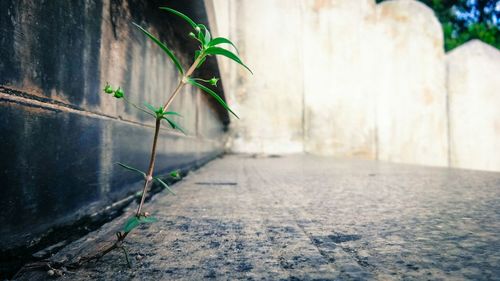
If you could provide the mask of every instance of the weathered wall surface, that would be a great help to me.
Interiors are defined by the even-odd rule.
[[[227,36],[236,42],[242,58],[255,74],[251,74],[243,68],[224,58],[219,59],[226,89],[232,89],[225,91],[241,119],[231,124],[234,133],[230,146],[234,151],[243,152],[262,152],[285,153],[302,151],[303,130],[302,126],[303,114],[303,93],[301,43],[302,39],[300,32],[301,26],[299,0],[285,1],[225,1],[217,0],[206,4],[217,11],[211,22],[216,22],[214,32],[221,36]]]
[[[303,24],[302,37],[304,64],[303,68],[304,90],[304,126],[305,130],[304,151],[316,154],[375,158],[375,134],[374,109],[375,95],[373,91],[373,49],[364,42],[373,42],[374,6],[373,0],[357,0],[355,1],[304,1],[303,10]]]
[[[137,175],[124,170],[113,163],[122,162],[141,169],[147,169],[152,139],[153,121],[127,104],[101,93],[105,82],[121,86],[130,100],[140,104],[144,101],[159,106],[178,82],[176,70],[162,51],[130,23],[137,22],[168,43],[186,66],[191,63],[194,46],[187,38],[188,28],[183,21],[157,9],[164,1],[44,1],[13,1],[0,2],[0,144],[0,163],[2,195],[0,199],[0,250],[4,251],[17,246],[37,246],[39,235],[55,225],[61,225],[97,211],[141,187]],[[224,132],[228,119],[227,113],[199,92],[187,86],[171,107],[184,116],[176,120],[187,130],[187,136],[172,131],[165,126],[160,135],[156,170],[161,174],[176,168],[187,168],[199,165],[223,152]],[[186,12],[201,22],[207,22],[203,1],[170,1],[170,5]],[[216,62],[212,60],[199,72],[214,71],[218,77]]]
[[[254,0],[249,8],[245,0],[205,0],[209,9],[209,19],[222,35],[230,36],[240,47],[240,53],[255,70],[255,76],[247,75],[241,70],[222,64],[222,72],[234,91],[228,92],[232,106],[242,109],[243,121],[232,127],[233,151],[274,153],[287,152],[304,152],[345,157],[358,157],[396,162],[441,166],[451,165],[467,168],[483,169],[494,162],[488,149],[470,151],[458,150],[458,143],[475,142],[474,133],[450,132],[448,127],[457,122],[452,114],[448,115],[447,99],[458,87],[472,97],[482,96],[480,103],[487,101],[486,95],[495,96],[495,83],[486,83],[474,77],[493,75],[493,66],[479,70],[466,82],[447,81],[447,67],[441,27],[432,10],[420,2],[412,0],[385,1],[377,6],[373,0],[332,0],[298,1]],[[481,113],[466,123],[472,126],[478,122],[490,124],[489,130],[493,130],[496,118],[493,111]],[[492,132],[484,133],[484,147],[497,147],[499,141]],[[466,103],[466,107],[472,113],[480,109],[477,103]],[[277,141],[285,135],[291,142]],[[476,159],[467,158],[467,154],[476,154]],[[463,65],[466,60],[460,59],[455,64]],[[450,73],[450,78],[457,80],[457,74]],[[499,64],[493,59],[491,65]]]
[[[455,49],[447,55],[448,75],[450,130],[450,165],[454,167],[500,171],[500,51],[475,39]]]
[[[377,6],[377,31],[375,44],[380,44],[373,54],[377,58],[373,73],[378,81],[375,90],[377,99],[376,108],[376,115],[378,159],[388,161],[442,166],[447,165],[447,143],[446,86],[445,59],[443,47],[443,38],[440,24],[431,9],[419,2],[402,0],[383,2]]]

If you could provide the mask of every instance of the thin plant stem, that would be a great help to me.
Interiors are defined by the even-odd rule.
[[[159,132],[161,125],[161,119],[157,118],[156,117],[155,130],[150,159],[148,171],[145,180],[140,203],[137,210],[136,215],[138,217],[142,215],[142,210],[146,195],[146,193],[153,181],[153,176],[156,154],[156,149]],[[164,105],[163,110],[165,112],[171,104],[184,85],[186,84],[187,80],[192,73],[196,68],[196,67],[202,57],[202,53],[193,63],[186,73],[182,78],[172,94]]]
[[[183,77],[179,82],[178,86],[176,88],[173,93],[164,105],[163,110],[165,112],[171,104],[176,96],[187,82],[187,80],[192,73],[196,68],[196,67],[200,61],[203,54],[200,54],[198,57],[191,66]]]
[[[179,82],[179,83],[173,93],[164,105],[163,107],[163,111],[165,112],[173,101],[176,96],[180,91],[185,83],[181,80],[183,80],[182,78]]]
[[[132,265],[130,260],[129,257],[128,253],[125,247],[126,246],[121,246],[121,248],[125,256],[127,264],[130,270],[132,267]]]
[[[145,113],[154,117],[156,116],[154,115],[150,112],[149,112],[146,110],[140,107],[134,103],[129,100],[124,96],[123,98],[125,102],[129,103],[131,105],[135,108]]]
[[[152,177],[154,169],[156,154],[156,149],[159,132],[159,130],[161,126],[161,119],[157,118],[156,117],[155,129],[150,160],[148,171],[146,177],[144,186],[140,203],[136,213],[136,216],[140,217],[143,204],[144,204],[146,193],[153,180],[153,177]]]

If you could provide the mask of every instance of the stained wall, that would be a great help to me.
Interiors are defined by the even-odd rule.
[[[500,52],[491,46],[477,40],[473,40],[451,51],[446,57],[448,70],[450,147],[450,164],[454,167],[495,171],[500,171]]]
[[[499,98],[496,81],[498,49],[472,46],[448,54],[444,53],[442,28],[432,10],[420,2],[413,0],[401,0],[385,1],[378,5],[372,0],[326,0],[304,1],[255,0],[250,4],[243,0],[206,0],[209,19],[222,35],[229,36],[240,46],[240,54],[255,71],[255,76],[249,75],[235,66],[222,65],[221,71],[231,89],[227,93],[231,105],[242,109],[242,121],[232,127],[230,149],[236,152],[266,153],[301,152],[342,157],[352,157],[413,164],[499,170],[493,155],[498,154],[497,110],[493,109]],[[468,149],[476,140],[473,128],[481,135],[483,145]],[[467,123],[457,110],[468,113]]]
[[[141,176],[122,169],[115,162],[121,162],[143,170],[147,170],[154,128],[151,118],[122,101],[101,93],[106,81],[122,87],[130,100],[139,104],[146,102],[158,106],[164,103],[180,79],[176,70],[165,54],[131,23],[137,22],[168,44],[186,67],[192,62],[195,45],[188,37],[189,28],[183,21],[158,9],[165,1],[43,1],[12,1],[0,2],[0,163],[2,195],[0,199],[0,227],[1,270],[4,262],[16,261],[10,253],[24,254],[13,250],[23,246],[36,251],[40,241],[46,241],[54,229],[85,218],[92,218],[109,206],[141,189]],[[164,175],[174,169],[191,169],[223,153],[228,116],[215,102],[191,87],[186,87],[170,108],[184,116],[176,120],[186,130],[187,136],[172,130],[165,124],[160,132],[156,169],[158,175]],[[203,1],[170,1],[169,5],[191,15],[197,21],[208,24]],[[210,60],[197,74],[219,76],[216,60]]]

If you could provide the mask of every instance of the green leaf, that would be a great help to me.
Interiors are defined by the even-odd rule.
[[[143,223],[153,223],[158,221],[158,219],[154,217],[148,217],[142,216],[138,217],[134,215],[128,219],[123,228],[124,232],[129,232]]]
[[[157,181],[171,193],[175,195],[177,194],[164,182],[159,178],[158,177],[154,177],[154,181],[155,180]]]
[[[181,117],[183,117],[182,115],[176,112],[172,111],[168,111],[163,113],[166,115],[173,115]]]
[[[155,115],[142,108],[138,106],[134,103],[130,101],[124,96],[123,98],[124,100],[135,108],[147,114],[153,116],[151,117],[155,117]]]
[[[145,177],[146,177],[146,173],[138,169],[131,167],[119,162],[115,163],[126,169],[137,172],[144,176]]]
[[[231,113],[237,118],[239,119],[238,115],[231,110],[224,100],[213,91],[207,87],[195,81],[194,79],[190,78],[189,77],[188,82],[188,83],[199,88],[207,93],[217,100],[223,107]]]
[[[218,47],[208,47],[210,48],[206,49],[204,53],[207,55],[221,55],[227,57],[241,65],[246,68],[249,72],[253,74],[253,73],[241,60],[238,56],[231,52],[225,49]]]
[[[139,218],[139,222],[142,223],[153,223],[158,221],[158,219],[154,217],[149,216],[147,217],[142,216]]]
[[[137,216],[133,215],[135,216],[129,218],[125,224],[123,228],[124,232],[127,233],[129,232],[140,225],[139,217],[138,219]]]
[[[164,10],[174,14],[180,17],[186,21],[195,29],[196,29],[197,25],[194,21],[189,18],[189,17],[182,13],[173,9],[166,7],[160,7],[161,10]]]
[[[146,102],[144,102],[144,105],[150,110],[155,113],[156,113],[157,109],[153,106],[150,104]]]
[[[169,173],[169,174],[172,178],[176,179],[180,179],[181,177],[179,170],[176,170]]]
[[[200,32],[203,32],[203,40],[202,38],[203,45],[208,45],[208,44],[211,40],[211,35],[208,29],[205,25],[201,24],[196,25],[200,28]]]
[[[203,46],[206,45],[205,37],[203,31],[202,33],[201,28],[197,27],[197,30],[198,34],[197,39]]]
[[[161,119],[163,119],[167,121],[173,129],[176,129],[180,131],[184,134],[187,135],[185,131],[184,131],[182,127],[180,127],[177,123],[170,119],[166,117],[162,117]]]
[[[226,38],[220,37],[216,37],[218,38],[215,38],[209,42],[208,46],[211,47],[221,44],[228,44],[232,45],[238,54],[239,54],[239,52],[235,44],[228,39]]]
[[[144,102],[145,106],[150,110],[154,112],[157,118],[163,118],[164,115],[175,115],[181,117],[183,116],[178,113],[173,111],[169,111],[165,112],[163,111],[163,107],[156,108],[152,105],[146,102]]]
[[[133,24],[137,27],[144,33],[154,42],[169,56],[174,63],[177,68],[182,75],[184,74],[184,70],[183,70],[182,66],[177,58],[169,48],[158,39],[146,30],[134,22]]]

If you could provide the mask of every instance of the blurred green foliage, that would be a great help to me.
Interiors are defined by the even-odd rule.
[[[472,39],[478,39],[495,47],[500,49],[500,0],[419,0],[434,10],[435,13],[442,25],[444,34],[444,46],[446,51],[449,51]],[[385,0],[376,0],[377,4]]]

